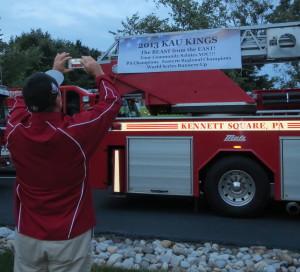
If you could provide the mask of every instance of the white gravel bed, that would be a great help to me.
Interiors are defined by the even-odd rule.
[[[300,252],[281,249],[269,249],[263,246],[237,247],[215,244],[208,242],[203,244],[197,243],[181,243],[168,240],[143,240],[123,237],[108,234],[93,238],[93,262],[99,266],[106,265],[130,269],[165,270],[169,271],[204,272],[212,271],[227,272],[238,272],[245,271],[250,272],[254,271],[279,272],[300,272]],[[14,238],[14,231],[6,227],[0,227],[0,252],[7,250],[13,250]]]

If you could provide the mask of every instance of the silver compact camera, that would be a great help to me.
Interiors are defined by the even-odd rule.
[[[81,61],[81,58],[73,58],[75,59],[70,59],[68,62],[68,68],[71,69],[82,69],[83,67],[80,61]]]

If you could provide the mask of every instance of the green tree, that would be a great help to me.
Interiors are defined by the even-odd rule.
[[[13,37],[10,40],[5,46],[5,51],[2,57],[2,61],[3,79],[7,87],[21,87],[26,77],[37,71],[45,71],[52,68],[53,60],[58,52],[69,52],[71,56],[78,57],[85,55],[90,55],[95,58],[99,57],[100,52],[82,45],[81,41],[77,41],[74,43],[68,41],[57,39],[59,40],[54,40],[48,32],[43,33],[41,29],[33,30],[29,33],[23,33],[19,36]],[[79,85],[85,88],[90,88],[94,87],[94,83],[85,72],[81,70],[66,75],[64,85]]]
[[[160,4],[171,9],[170,15],[173,21],[173,27],[177,30],[188,30],[203,29],[223,27],[226,26],[227,16],[225,13],[226,7],[223,3],[223,1],[217,0],[209,0],[203,1],[200,5],[199,1],[189,0],[154,0],[157,4],[158,8]]]
[[[282,0],[278,1],[264,0],[259,1],[245,0],[240,1],[234,0],[224,0],[228,6],[229,16],[234,25],[248,25],[291,22],[300,20],[300,0]],[[300,86],[300,80],[299,61],[282,64],[273,64],[273,71],[277,74],[271,78],[281,88],[294,88]]]
[[[226,8],[220,0],[206,0],[201,4],[194,0],[153,0],[159,9],[161,5],[170,8],[169,18],[160,19],[155,13],[153,13],[142,18],[136,13],[130,18],[126,16],[126,21],[122,21],[123,29],[115,31],[109,31],[114,34],[131,35],[135,35],[147,33],[152,33],[176,31],[202,29],[213,28],[226,26],[227,15],[224,13]]]
[[[2,38],[3,34],[1,32],[0,34],[0,45],[2,42]],[[0,19],[1,21],[1,16]],[[0,31],[2,30],[1,28]]]
[[[230,25],[246,25],[264,22],[265,18],[273,8],[271,4],[271,0],[258,1],[242,0],[244,1],[228,0],[206,0],[202,1],[190,0],[152,0],[157,4],[157,8],[163,6],[170,9],[169,16],[171,18],[161,19],[154,14],[148,15],[141,19],[137,12],[130,18],[126,18],[127,22],[122,22],[123,30],[118,30],[117,34],[137,34],[178,31],[202,29],[221,28]],[[273,81],[266,76],[258,75],[261,67],[251,65],[240,71],[236,70],[225,70],[224,72],[229,76],[246,91],[254,89],[269,88],[273,87]]]
[[[137,35],[145,33],[151,33],[168,32],[176,30],[172,28],[169,24],[169,20],[168,18],[164,19],[160,19],[154,14],[153,13],[143,18],[140,17],[138,13],[135,13],[131,18],[127,17],[125,23],[123,20],[121,23],[124,29],[118,30],[115,32],[111,31],[109,32],[115,35]]]
[[[273,65],[273,68],[277,75],[275,78],[275,80],[280,87],[281,88],[299,88],[300,86],[300,65],[299,61],[294,61],[296,62],[291,62],[284,65],[276,64]]]
[[[1,32],[0,34],[0,46],[3,42],[2,41],[2,38],[3,34]],[[1,18],[0,17],[0,19],[1,19]],[[0,30],[1,31],[1,28]]]
[[[278,5],[274,8],[273,12],[271,13],[267,16],[267,20],[271,23],[277,23],[288,22],[299,21],[300,19],[300,0],[280,0]]]
[[[2,56],[4,52],[5,44],[2,40],[3,33],[2,35],[1,30],[0,28],[0,85],[3,85],[2,78]],[[1,21],[1,16],[0,19]]]
[[[273,13],[275,8],[273,0],[223,0],[226,6],[228,23],[235,26],[258,25],[268,23],[267,18]]]
[[[268,15],[268,19],[271,23],[275,23],[292,22],[300,21],[300,0],[280,0],[279,4],[274,10],[274,12]],[[300,66],[299,61],[294,61],[281,66],[277,64],[273,65],[274,70],[277,71],[278,76],[275,79],[278,84],[283,88],[293,88],[300,87]]]

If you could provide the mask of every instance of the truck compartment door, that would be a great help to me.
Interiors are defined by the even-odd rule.
[[[127,137],[127,180],[128,187],[127,189],[129,193],[161,194],[168,195],[184,195],[189,196],[193,195],[193,175],[192,152],[193,141],[192,137]]]
[[[300,201],[300,166],[300,137],[280,137],[281,149],[281,183],[282,199],[287,200]]]

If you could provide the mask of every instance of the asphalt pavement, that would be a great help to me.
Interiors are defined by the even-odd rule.
[[[214,213],[210,208],[205,200],[201,199],[198,204],[198,208],[195,212],[195,203],[194,199],[189,198],[133,195],[129,197],[113,197],[108,192],[94,189],[93,193],[98,224],[95,228],[95,234],[110,234],[125,235],[138,238],[148,238],[169,239],[174,241],[189,242],[211,242],[221,244],[237,246],[247,246],[262,245],[271,248],[276,248],[296,250],[300,250],[300,216],[290,216],[285,211],[285,205],[282,203],[271,201],[267,208],[259,217],[250,219],[238,219],[222,217]],[[14,179],[6,176],[5,178],[0,178],[0,225],[13,225],[13,185]]]

